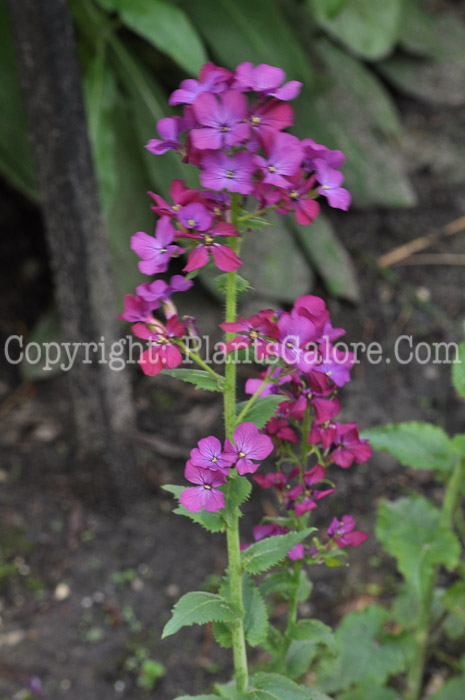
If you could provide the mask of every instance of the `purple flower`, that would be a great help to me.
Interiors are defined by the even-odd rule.
[[[347,468],[351,466],[353,462],[362,463],[368,460],[372,454],[372,449],[367,439],[360,439],[356,422],[348,424],[336,424],[336,434],[334,440],[336,447],[331,454],[334,463],[343,468]]]
[[[334,518],[327,532],[330,538],[334,539],[334,543],[340,548],[347,546],[351,546],[356,547],[361,545],[369,537],[364,531],[354,531],[355,525],[355,521],[353,517],[349,515],[344,515],[340,521],[336,518]]]
[[[252,176],[256,168],[253,162],[251,154],[245,151],[241,151],[230,158],[225,152],[211,152],[203,156],[201,163],[202,171],[200,175],[200,180],[203,187],[218,191],[225,190],[239,193],[247,195],[253,192]]]
[[[173,180],[170,187],[170,194],[173,200],[173,206],[166,202],[162,197],[155,193],[149,192],[150,197],[156,202],[157,206],[152,207],[153,211],[154,211],[161,216],[174,216],[180,211],[182,207],[192,202],[202,200],[200,193],[196,190],[192,190],[186,187],[182,180]]]
[[[199,77],[199,81],[192,79],[187,79],[181,82],[180,87],[172,93],[168,102],[172,106],[180,104],[193,104],[199,95],[205,92],[220,93],[226,89],[226,83],[232,74],[227,69],[215,66],[213,63],[207,63],[202,67]]]
[[[275,100],[270,100],[252,109],[249,118],[250,123],[254,134],[263,134],[267,132],[274,132],[283,130],[293,124],[293,112],[291,107],[286,103]]]
[[[309,371],[317,362],[317,352],[305,350],[308,343],[315,340],[315,327],[307,318],[295,314],[283,313],[278,322],[279,334],[279,341],[276,345],[275,351],[277,355],[283,359],[289,365],[295,366],[303,372]]]
[[[140,286],[136,290],[140,296],[130,295],[125,295],[124,302],[124,313],[118,315],[118,318],[124,320],[134,323],[139,321],[144,322],[150,322],[153,318],[151,312],[159,307],[159,304],[156,298],[149,299],[141,298],[142,296],[139,292]]]
[[[211,252],[215,263],[218,268],[223,271],[230,271],[235,270],[242,264],[242,260],[238,257],[234,250],[229,246],[216,242],[215,237],[232,236],[237,235],[233,226],[225,222],[217,224],[208,234],[185,234],[191,238],[203,241],[190,252],[187,264],[183,270],[189,272],[207,265],[209,261],[209,253]]]
[[[320,194],[326,197],[330,206],[334,208],[338,208],[347,211],[351,202],[351,196],[348,190],[340,187],[341,183],[343,182],[344,178],[341,172],[330,167],[323,160],[315,159],[316,173],[316,177],[320,185],[317,189]]]
[[[196,128],[191,131],[191,136],[194,147],[200,150],[216,150],[235,145],[244,141],[249,137],[250,125],[245,122],[247,102],[244,95],[236,90],[229,90],[218,98],[210,93],[206,92],[199,96],[194,105],[194,113],[198,122],[203,128]]]
[[[354,356],[351,352],[341,350],[334,346],[330,342],[326,341],[319,346],[322,359],[316,370],[325,374],[339,387],[350,381],[350,372],[354,363]]]
[[[193,202],[188,204],[180,209],[176,216],[178,222],[188,229],[197,230],[203,232],[210,228],[213,221],[213,216],[204,205],[199,202]]]
[[[210,512],[215,512],[225,507],[224,494],[217,488],[226,482],[226,478],[218,471],[214,471],[193,465],[190,460],[186,463],[185,474],[185,478],[192,483],[197,484],[197,486],[188,488],[181,492],[180,499],[180,503],[186,507],[190,512],[197,512],[204,509]]]
[[[237,470],[239,474],[254,473],[260,465],[251,460],[263,460],[272,452],[273,448],[272,440],[266,435],[260,434],[255,424],[250,422],[244,422],[237,427],[233,434],[233,439],[234,443],[227,439],[225,442],[225,452],[230,454],[233,458]]]
[[[294,135],[278,132],[266,139],[264,146],[267,157],[254,156],[254,163],[260,167],[264,176],[264,182],[276,186],[286,188],[290,183],[284,178],[294,176],[296,172],[299,168],[302,160],[302,149],[299,141]]]
[[[164,369],[172,369],[180,365],[182,361],[182,355],[178,348],[174,343],[172,338],[182,338],[185,333],[185,325],[179,321],[177,316],[174,316],[167,321],[166,326],[155,320],[147,326],[141,323],[137,323],[132,326],[132,330],[136,337],[152,342],[151,346],[142,353],[138,361],[144,373],[150,376],[155,376]]]
[[[285,80],[285,74],[282,69],[266,64],[260,64],[255,67],[249,62],[245,62],[238,65],[234,74],[234,86],[242,90],[248,90],[264,94],[282,100],[291,100],[298,96],[302,83],[295,81],[291,81],[279,88],[278,86]]]
[[[313,139],[307,138],[301,141],[305,157],[304,164],[305,171],[311,172],[317,169],[315,165],[316,159],[324,161],[330,168],[337,169],[341,168],[345,161],[345,157],[341,150],[329,150],[326,146],[316,143]]]
[[[179,141],[179,134],[183,132],[184,127],[183,120],[179,117],[174,117],[170,118],[164,118],[158,121],[157,125],[157,129],[162,139],[151,139],[146,146],[146,149],[158,156],[170,150],[178,150],[182,147]]]
[[[143,232],[138,232],[131,237],[131,248],[141,259],[138,265],[140,271],[144,274],[150,275],[167,271],[170,258],[173,254],[184,252],[183,248],[176,245],[172,245],[176,232],[172,225],[168,217],[163,217],[157,222],[155,238]]]
[[[138,286],[136,290],[139,297],[135,297],[135,299],[140,298],[140,302],[151,302],[158,301],[164,303],[169,300],[170,297],[173,293],[186,291],[193,286],[193,282],[180,275],[174,275],[170,280],[169,284],[162,280],[156,280],[151,283],[145,283]],[[141,319],[133,319],[137,321]],[[152,308],[157,308],[158,305]]]
[[[230,467],[234,461],[234,456],[222,451],[221,443],[214,435],[200,440],[197,447],[191,450],[189,462],[194,466],[215,471],[219,471],[226,475]]]

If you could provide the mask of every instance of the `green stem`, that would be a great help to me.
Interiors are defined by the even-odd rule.
[[[242,421],[244,417],[251,407],[259,397],[264,388],[270,380],[269,376],[267,376],[256,391],[251,397],[242,410],[236,420],[236,425],[239,425]]]
[[[239,694],[248,692],[248,667],[243,622],[244,613],[242,587],[242,574],[239,533],[239,516],[238,509],[234,508],[233,512],[227,513],[227,527],[226,525],[231,602],[238,612],[236,619],[232,624],[232,632],[233,652],[236,687]],[[224,416],[226,437],[231,440],[236,426],[236,364],[228,357],[225,368],[224,395]],[[237,313],[237,300],[236,271],[230,271],[227,278],[226,295],[226,322],[235,322]],[[231,223],[238,229],[238,194],[232,194]],[[237,254],[239,251],[240,240],[232,239],[231,244]],[[234,333],[226,333],[226,343],[234,337]]]
[[[197,354],[197,353],[189,349],[182,341],[178,340],[177,343],[181,350],[189,356],[192,360],[216,379],[221,387],[224,377],[217,373],[202,360]]]
[[[406,700],[420,700],[431,624],[431,617],[434,594],[438,577],[439,567],[435,566],[427,579],[423,596],[420,605],[419,620],[415,637],[416,647],[410,668],[407,677],[407,685]],[[465,457],[457,461],[455,468],[448,482],[441,511],[440,524],[440,529],[450,529],[453,525],[454,515],[461,498],[465,473]]]
[[[271,205],[269,206],[238,218],[237,221],[240,225],[247,221],[257,217],[277,208],[277,205]]]

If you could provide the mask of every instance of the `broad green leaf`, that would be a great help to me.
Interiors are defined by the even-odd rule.
[[[203,526],[204,528],[213,533],[219,532],[223,532],[225,528],[225,522],[220,512],[211,512],[204,510],[197,512],[191,512],[181,504],[172,511],[176,514],[182,515]],[[181,493],[186,487],[174,485],[165,485],[161,487],[166,491],[172,493],[179,502],[179,497]]]
[[[399,34],[399,40],[402,47],[407,51],[415,55],[424,56],[438,56],[440,53],[440,44],[435,29],[435,18],[423,8],[418,0],[403,0],[402,7],[402,15]]]
[[[247,0],[202,0],[202,2],[191,2],[185,0],[181,3],[190,16],[205,40],[211,47],[220,64],[233,70],[240,62],[249,61],[255,64],[264,63],[281,67],[286,73],[287,80],[303,80],[309,86],[313,79],[313,71],[305,52],[299,44],[291,28],[276,2],[267,0],[255,0],[251,3]]]
[[[439,426],[420,422],[407,422],[380,427],[376,427],[363,431],[363,437],[369,439],[373,449],[387,451],[399,460],[403,465],[417,469],[431,469],[443,475],[448,475],[453,467],[452,450],[451,440]]]
[[[196,76],[208,59],[199,36],[185,12],[173,3],[163,0],[116,0],[115,5],[123,23],[132,30],[147,40],[159,50],[172,58],[176,63],[190,74]]]
[[[347,2],[347,0],[319,0],[318,4],[318,8],[321,13],[326,17],[330,19],[336,16]]]
[[[403,584],[399,587],[399,591],[392,605],[392,614],[395,620],[401,625],[403,629],[414,630],[417,622],[420,609],[420,602],[417,594],[407,584]]]
[[[444,607],[449,613],[444,623],[444,628],[446,632],[451,639],[463,639],[465,632],[465,581],[457,581],[447,590],[443,596],[441,601]]]
[[[221,385],[219,385],[216,379],[211,374],[204,370],[192,369],[176,369],[172,370],[163,370],[162,373],[181,380],[185,382],[194,384],[196,388],[210,391],[221,392],[222,390]]]
[[[465,104],[465,27],[463,22],[457,21],[456,15],[449,15],[442,13],[435,21],[434,29],[438,39],[439,47],[436,58],[422,59],[399,53],[377,64],[377,68],[386,79],[398,89],[407,94],[429,102],[454,106]]]
[[[322,73],[325,79],[325,89],[313,95],[304,93],[299,100],[299,110],[296,114],[296,134],[302,138],[310,135],[318,142],[343,151],[347,159],[343,169],[346,180],[345,185],[358,205],[365,206],[375,204],[397,207],[412,206],[417,198],[408,178],[406,167],[399,145],[399,121],[391,98],[380,82],[363,64],[326,41],[314,42],[313,47],[322,64]]]
[[[293,586],[293,577],[290,571],[286,570],[269,574],[260,584],[260,590],[264,596],[279,593],[283,598],[288,599],[291,597]],[[300,572],[298,592],[298,602],[304,602],[309,596],[312,589],[312,585],[308,578],[307,574],[303,570]]]
[[[406,665],[405,650],[402,645],[392,640],[385,641],[382,637],[382,628],[388,617],[388,612],[380,606],[374,605],[360,612],[352,613],[345,617],[335,634],[336,642],[336,656],[323,662],[319,679],[319,683],[327,693],[349,689],[352,685],[367,681],[371,681],[376,686],[382,685],[387,679],[390,674],[399,673]]]
[[[465,696],[465,674],[455,677],[447,681],[443,687],[437,692],[430,696],[429,700],[462,700]]]
[[[288,676],[297,681],[301,679],[309,670],[311,665],[315,658],[317,651],[317,643],[311,640],[292,640],[287,651],[285,661],[285,671]]]
[[[232,700],[237,700],[237,695],[236,684],[234,680],[227,683],[214,683],[214,689],[218,694],[218,695],[222,697],[229,698]],[[217,700],[217,695],[215,699]]]
[[[172,611],[172,617],[165,626],[162,633],[162,638],[175,634],[180,629],[184,626],[189,626],[195,624],[203,624],[213,621],[217,621],[232,622],[236,616],[235,612],[227,600],[218,595],[205,592],[191,592],[184,595],[175,605]]]
[[[312,696],[312,689],[300,687],[295,683],[284,676],[274,673],[257,673],[252,679],[252,683],[253,691],[245,696],[247,700],[316,700],[315,695]],[[325,700],[322,696],[321,700]]]
[[[242,554],[242,560],[244,568],[252,574],[257,574],[269,569],[286,556],[287,552],[297,544],[301,542],[316,529],[314,528],[307,528],[302,531],[268,537],[251,545]]]
[[[399,693],[391,688],[380,687],[372,681],[367,682],[357,686],[356,689],[349,691],[338,696],[338,700],[399,700]]]
[[[457,392],[461,397],[465,399],[465,342],[462,342],[459,346],[458,356],[455,361],[452,368],[452,376],[454,387]]]
[[[39,196],[34,157],[28,134],[28,127],[23,97],[7,9],[7,2],[0,2],[0,102],[1,106],[0,115],[0,173],[27,197],[35,202],[39,202]]]
[[[419,496],[413,496],[392,502],[384,501],[380,502],[376,534],[387,553],[396,558],[399,570],[412,588],[421,599],[424,594],[434,567],[442,563],[450,571],[457,565],[461,549],[455,533],[440,528],[440,511],[426,499]]]
[[[334,648],[335,642],[334,636],[332,630],[329,626],[318,620],[306,619],[297,622],[291,633],[292,640],[310,640],[316,643],[322,644],[330,649]]]
[[[188,695],[190,696],[183,695],[185,696],[180,696],[174,700],[218,700],[218,696],[210,694],[206,695],[205,694],[203,695],[192,696]]]
[[[323,280],[328,291],[332,296],[344,298],[356,303],[360,298],[360,293],[358,281],[352,261],[347,252],[336,236],[332,225],[328,218],[320,214],[311,226],[301,226],[295,222],[294,226],[298,240]]]
[[[274,394],[264,397],[258,398],[247,411],[241,419],[241,422],[253,422],[258,428],[262,428],[275,414],[278,406],[283,400],[283,396]],[[244,401],[237,405],[237,415],[240,415],[242,411],[246,406],[248,402]]]
[[[229,512],[233,512],[236,508],[249,499],[252,489],[252,485],[247,477],[238,475],[237,477],[228,481],[228,484],[223,487],[225,495],[226,506]]]
[[[399,35],[402,1],[398,0],[351,0],[334,17],[329,17],[321,8],[320,2],[316,0],[307,0],[320,25],[328,34],[342,43],[354,54],[364,59],[376,60],[386,56],[393,48]]]
[[[113,125],[117,94],[117,90],[115,77],[106,60],[102,49],[91,61],[84,75],[83,82],[87,113],[89,134],[92,148],[93,157],[97,173],[101,204],[103,211],[107,212],[114,199],[118,183],[118,175],[116,159],[116,135]]]
[[[455,454],[461,457],[465,457],[465,434],[455,435],[452,439],[452,448]]]
[[[251,577],[247,573],[243,573],[243,582],[244,632],[247,642],[252,646],[256,646],[264,641],[267,635],[268,629],[268,613],[262,596],[259,589],[255,585]],[[232,637],[231,628],[227,623],[221,622],[215,622],[214,627],[214,632],[216,640],[223,646],[228,647],[232,646]],[[229,597],[229,579],[226,579],[220,589],[219,594],[228,600]]]

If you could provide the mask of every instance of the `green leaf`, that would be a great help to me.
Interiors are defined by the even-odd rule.
[[[246,700],[317,700],[311,688],[303,688],[284,676],[274,673],[257,673],[252,680],[253,691],[246,695]],[[323,695],[320,700],[324,700]]]
[[[373,428],[363,431],[363,437],[369,439],[371,444],[374,449],[387,451],[395,457],[406,466],[417,469],[431,469],[446,477],[450,473],[454,464],[451,440],[439,426],[420,422],[407,422]]]
[[[459,347],[458,355],[452,367],[452,374],[453,384],[455,389],[460,396],[465,399],[465,342],[462,342]]]
[[[462,639],[465,633],[465,582],[461,581],[457,581],[444,594],[441,601],[444,607],[449,613],[444,623],[444,628],[450,639]]]
[[[164,369],[162,373],[188,383],[194,384],[196,388],[211,391],[222,392],[222,387],[214,377],[208,372],[204,370],[192,369],[178,369],[168,370]]]
[[[334,17],[329,17],[327,13],[321,10],[320,2],[314,2],[314,0],[307,0],[311,9],[315,12],[318,23],[328,34],[341,42],[354,54],[364,59],[375,60],[385,57],[393,49],[399,34],[402,4],[401,0],[391,0],[387,2],[383,0],[351,0]]]
[[[309,86],[313,79],[313,71],[305,52],[296,40],[294,33],[280,9],[278,3],[267,0],[255,0],[251,3],[247,0],[205,0],[194,2],[183,0],[183,5],[207,43],[211,46],[216,57],[220,60],[220,64],[232,69],[245,60],[255,64],[264,63],[281,67],[287,74],[287,80],[296,79],[303,80]]]
[[[115,76],[106,61],[103,50],[91,59],[83,78],[83,86],[87,113],[89,134],[98,181],[102,211],[107,212],[114,199],[118,183],[116,157],[116,136],[113,126],[113,121],[116,103],[117,91]]]
[[[347,299],[353,302],[360,301],[360,290],[355,270],[351,258],[337,237],[330,220],[321,213],[311,226],[303,226],[293,223],[298,241],[321,277],[329,293],[333,296]]]
[[[277,407],[283,400],[283,396],[275,394],[259,398],[258,398],[242,418],[240,422],[253,422],[258,428],[262,428],[267,423],[269,419],[275,415]],[[245,401],[237,404],[237,415],[239,415],[246,406],[249,401]]]
[[[236,277],[236,288],[238,293],[245,293],[253,288],[247,280],[237,274]],[[222,294],[226,293],[228,277],[227,273],[217,275],[214,279],[216,285]]]
[[[290,599],[294,585],[293,578],[290,570],[271,573],[260,584],[260,589],[263,596],[272,595],[278,592],[284,599]],[[298,602],[304,602],[310,595],[312,588],[312,584],[309,580],[305,571],[301,570],[299,578],[298,595]]]
[[[216,621],[231,622],[235,619],[236,615],[233,609],[227,600],[218,595],[205,592],[191,592],[184,595],[175,605],[172,611],[172,617],[165,626],[162,633],[162,638],[175,634],[180,629],[184,626],[189,626],[195,624],[204,624],[211,621]]]
[[[35,163],[32,147],[28,135],[28,125],[12,36],[6,2],[0,2],[0,102],[1,106],[0,115],[0,173],[27,197],[35,202],[39,202],[39,196]]]
[[[252,484],[246,476],[240,476],[240,475],[235,478],[228,481],[228,484],[224,486],[226,506],[229,512],[233,512],[236,508],[249,499],[252,489]]]
[[[393,640],[384,640],[382,636],[382,628],[388,617],[388,612],[380,606],[374,605],[365,610],[347,615],[342,622],[335,634],[336,642],[336,655],[323,663],[319,680],[321,686],[328,692],[335,692],[347,689],[352,685],[367,681],[371,681],[376,686],[382,685],[387,679],[390,674],[399,673],[406,665],[405,650],[402,645]]]
[[[465,696],[465,674],[455,677],[447,681],[443,687],[437,692],[430,696],[429,700],[462,700]]]
[[[185,12],[174,4],[163,0],[118,0],[115,4],[122,21],[128,27],[150,42],[157,49],[171,57],[176,63],[190,74],[196,76],[208,59],[202,41]]]
[[[218,696],[216,695],[209,694],[207,695],[203,694],[203,695],[192,696],[188,696],[184,695],[177,698],[174,700],[218,700]]]
[[[223,532],[225,528],[225,522],[220,512],[211,512],[204,510],[197,512],[191,512],[181,504],[172,511],[176,514],[182,515],[189,518],[194,522],[198,523],[210,532],[214,533],[219,532]],[[174,485],[163,485],[162,488],[166,491],[173,494],[178,501],[181,493],[186,487]]]
[[[301,542],[316,529],[314,528],[307,528],[299,532],[294,532],[282,535],[278,535],[266,538],[251,545],[242,553],[242,560],[244,568],[252,574],[257,574],[269,569],[286,556],[287,552],[297,544]]]
[[[461,549],[454,532],[440,528],[440,511],[426,499],[419,496],[413,496],[392,502],[384,501],[380,502],[376,534],[387,553],[396,558],[399,570],[417,595],[422,599],[434,566],[440,564],[444,565],[448,570],[454,569],[457,565]]]
[[[435,31],[435,20],[434,16],[424,10],[420,5],[418,0],[403,0],[402,9],[402,17],[400,25],[399,39],[402,47],[407,51],[415,55],[424,56],[437,56],[440,52],[440,45],[438,37]]]
[[[318,620],[308,619],[298,621],[292,630],[291,635],[292,639],[297,640],[310,640],[316,643],[322,644],[332,650],[336,644],[332,630],[329,626]]]
[[[292,640],[287,651],[285,661],[285,671],[288,676],[297,681],[301,679],[303,675],[307,673],[317,653],[317,644],[311,640]]]
[[[319,0],[318,7],[319,11],[326,17],[330,19],[336,16],[347,2],[347,0]]]
[[[251,577],[247,573],[243,573],[243,582],[244,632],[247,642],[252,646],[256,646],[264,641],[267,636],[268,630],[268,613],[262,596],[259,589],[255,585]],[[228,647],[232,646],[232,635],[231,628],[227,623],[221,622],[215,622],[214,627],[214,632],[216,640],[223,646]],[[230,594],[230,583],[228,578],[223,583],[219,591],[220,595],[227,599]]]
[[[430,59],[422,59],[399,53],[377,64],[377,68],[386,79],[398,89],[407,94],[426,101],[446,105],[457,106],[465,103],[465,25],[453,14],[442,13],[434,21],[434,28],[438,41],[439,47],[435,56]]]
[[[399,700],[399,693],[391,688],[381,687],[377,685],[371,680],[370,681],[359,685],[354,689],[342,694],[343,695],[338,696],[338,700]]]

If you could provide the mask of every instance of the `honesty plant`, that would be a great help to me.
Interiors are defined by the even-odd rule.
[[[310,525],[311,512],[336,489],[329,476],[331,470],[366,461],[372,452],[366,440],[359,438],[356,424],[336,421],[340,408],[337,392],[348,380],[354,356],[339,351],[333,344],[345,331],[333,328],[324,300],[312,295],[301,296],[290,310],[265,309],[248,318],[237,316],[237,292],[248,285],[236,274],[242,264],[240,250],[243,237],[259,234],[267,251],[266,231],[251,232],[267,223],[263,217],[272,210],[281,215],[294,214],[300,224],[311,224],[319,212],[318,195],[326,197],[330,206],[347,210],[351,195],[341,186],[344,155],[308,139],[301,141],[283,130],[292,125],[293,111],[288,102],[297,96],[302,85],[296,81],[286,82],[282,69],[246,62],[232,72],[209,63],[202,68],[198,81],[188,79],[171,96],[170,105],[184,105],[183,115],[162,119],[157,126],[161,139],[151,139],[146,148],[156,155],[172,150],[199,170],[200,188],[190,189],[179,179],[171,184],[172,204],[150,192],[159,218],[154,236],[141,231],[132,236],[131,247],[140,258],[139,269],[146,275],[167,272],[172,258],[182,257],[185,276],[175,275],[168,282],[158,279],[138,286],[136,296],[127,295],[123,318],[133,323],[134,334],[151,342],[138,361],[146,374],[154,375],[164,370],[195,385],[223,393],[225,436],[204,436],[192,450],[185,469],[186,487],[166,486],[179,500],[177,511],[214,532],[227,532],[228,568],[218,593],[187,593],[176,605],[162,635],[166,637],[185,625],[214,622],[214,635],[220,644],[233,647],[234,681],[216,691],[236,700],[296,700],[327,697],[307,685],[296,685],[306,673],[320,648],[331,645],[331,631],[322,622],[298,619],[298,604],[309,595],[310,585],[305,570],[311,564],[341,565],[345,558],[344,547],[361,545],[367,535],[355,529],[355,521],[349,514],[329,522],[320,534]],[[198,337],[193,317],[180,318],[170,295],[188,290],[197,271],[207,265],[226,272],[226,316],[220,326],[225,333],[224,351],[225,373],[220,374],[191,349],[189,339]],[[253,530],[254,543],[239,542],[240,505],[249,497],[252,486],[249,474],[258,486],[275,492],[276,515],[269,515]],[[253,352],[256,360],[265,366],[260,375],[245,384],[248,400],[236,405],[236,368],[244,351]],[[290,602],[286,626],[271,625],[263,597],[279,593]],[[262,645],[268,653],[269,668],[279,673],[257,673],[250,680],[245,645]],[[186,355],[201,369],[177,369]],[[264,462],[273,453],[274,468],[267,472]],[[280,573],[264,573],[279,563]]]

